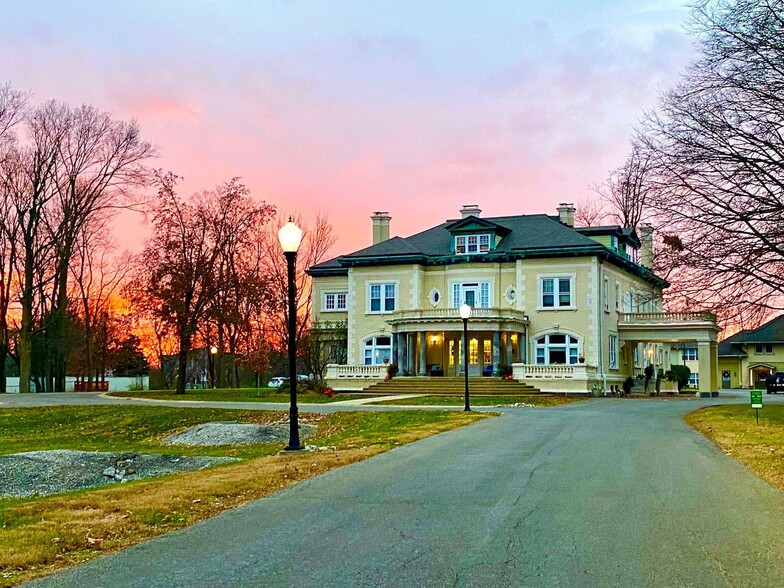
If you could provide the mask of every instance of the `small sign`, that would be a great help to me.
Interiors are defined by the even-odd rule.
[[[759,409],[763,408],[762,399],[762,390],[750,390],[751,403],[751,407],[755,409]]]

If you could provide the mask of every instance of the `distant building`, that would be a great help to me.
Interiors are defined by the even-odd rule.
[[[719,367],[722,387],[764,387],[764,382],[768,375],[784,370],[784,315],[775,318],[755,329],[740,331],[722,341],[719,346]]]

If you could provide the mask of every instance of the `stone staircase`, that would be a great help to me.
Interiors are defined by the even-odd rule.
[[[464,393],[464,378],[436,377],[396,377],[389,381],[380,381],[364,389],[363,393],[391,395],[404,394],[422,394],[435,395],[440,394],[451,395]],[[508,381],[495,378],[471,377],[469,381],[469,394],[474,395],[494,396],[511,395],[533,395],[544,394],[538,389],[528,384],[515,381]]]

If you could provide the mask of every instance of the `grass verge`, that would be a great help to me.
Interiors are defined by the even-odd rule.
[[[236,402],[257,402],[285,404],[289,402],[289,392],[281,393],[272,388],[252,389],[197,389],[187,390],[185,394],[176,394],[171,391],[125,391],[109,392],[108,396],[126,398],[159,399],[164,400],[197,401]],[[298,403],[305,404],[322,404],[360,398],[364,396],[349,394],[336,394],[331,398],[322,394],[297,392]]]
[[[685,416],[686,422],[713,442],[725,453],[740,461],[760,477],[776,487],[784,490],[784,415],[784,405],[769,405],[760,411],[759,425],[756,422],[754,412],[748,405],[726,405],[722,406],[705,407]]]
[[[279,453],[285,443],[233,447],[205,448],[168,447],[159,443],[162,437],[201,422],[228,420],[262,423],[280,420],[282,412],[134,406],[63,407],[0,409],[0,453],[47,449],[76,449],[94,451],[136,451],[244,457],[242,462],[202,470],[43,498],[0,500],[0,586],[13,586],[191,524],[326,471],[376,455],[395,447],[487,418],[488,414],[432,411],[351,412],[322,415],[301,414],[302,419],[318,425],[317,433],[305,441],[322,446],[334,446],[336,450],[290,454]]]
[[[506,396],[470,396],[470,406],[508,406],[514,404],[527,404],[539,407],[550,407],[585,400],[585,398],[556,396],[536,396],[532,395]],[[415,406],[464,406],[464,396],[449,396],[439,395],[437,396],[422,396],[404,399],[400,399],[371,403],[380,405]]]

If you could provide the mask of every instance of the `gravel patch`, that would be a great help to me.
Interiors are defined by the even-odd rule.
[[[287,441],[289,437],[289,422],[263,425],[233,422],[211,422],[197,425],[179,433],[169,436],[162,441],[170,445],[208,446],[231,445],[238,445]],[[304,438],[314,433],[317,427],[306,423],[299,423],[300,438]]]
[[[129,453],[90,452],[70,450],[51,450],[20,453],[0,456],[0,498],[42,496],[150,477],[205,468],[217,464],[238,461],[234,458],[223,457],[181,456]]]

